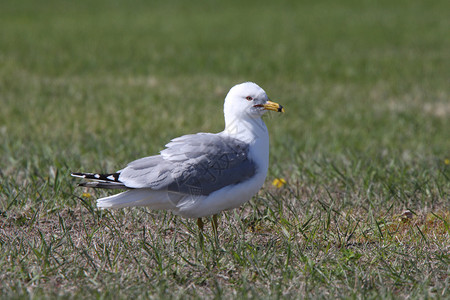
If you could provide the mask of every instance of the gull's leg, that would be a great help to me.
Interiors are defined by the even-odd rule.
[[[218,216],[216,213],[214,216],[213,214],[212,221],[212,225],[214,234],[217,238],[218,234]]]
[[[199,218],[197,219],[197,223],[199,230],[199,234],[198,232],[199,238],[199,242],[202,249],[203,251],[204,247],[204,240],[203,231],[204,223],[201,218]]]
[[[203,232],[204,223],[201,218],[198,218],[197,220],[197,224],[201,232]]]

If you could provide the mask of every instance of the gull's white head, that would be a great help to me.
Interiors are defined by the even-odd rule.
[[[267,110],[271,110],[281,112],[285,112],[282,106],[274,102],[270,101],[265,91],[255,83],[251,82],[245,82],[232,87],[225,98],[224,107],[225,121],[233,121],[237,119],[244,120],[248,120],[261,117]]]

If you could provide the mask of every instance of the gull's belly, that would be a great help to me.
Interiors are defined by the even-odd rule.
[[[251,199],[260,189],[264,182],[266,175],[266,171],[265,173],[261,173],[244,182],[237,184],[225,187],[206,196],[202,196],[192,200],[194,201],[185,201],[189,205],[184,205],[174,210],[174,213],[185,217],[196,218],[200,218],[220,213],[222,211],[229,210],[240,206]]]

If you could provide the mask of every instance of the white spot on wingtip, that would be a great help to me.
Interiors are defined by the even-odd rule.
[[[94,177],[98,179],[100,178],[100,175],[99,174],[95,174]]]
[[[86,178],[86,175],[83,174],[71,173],[72,178],[73,177],[82,178]]]
[[[115,179],[113,175],[111,175],[106,178],[113,181],[115,180]]]

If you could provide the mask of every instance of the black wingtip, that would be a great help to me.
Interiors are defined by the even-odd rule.
[[[120,174],[119,172],[113,173],[104,174],[94,173],[87,173],[73,172],[72,171],[71,176],[90,180],[99,181],[115,182],[120,183],[119,178]]]

